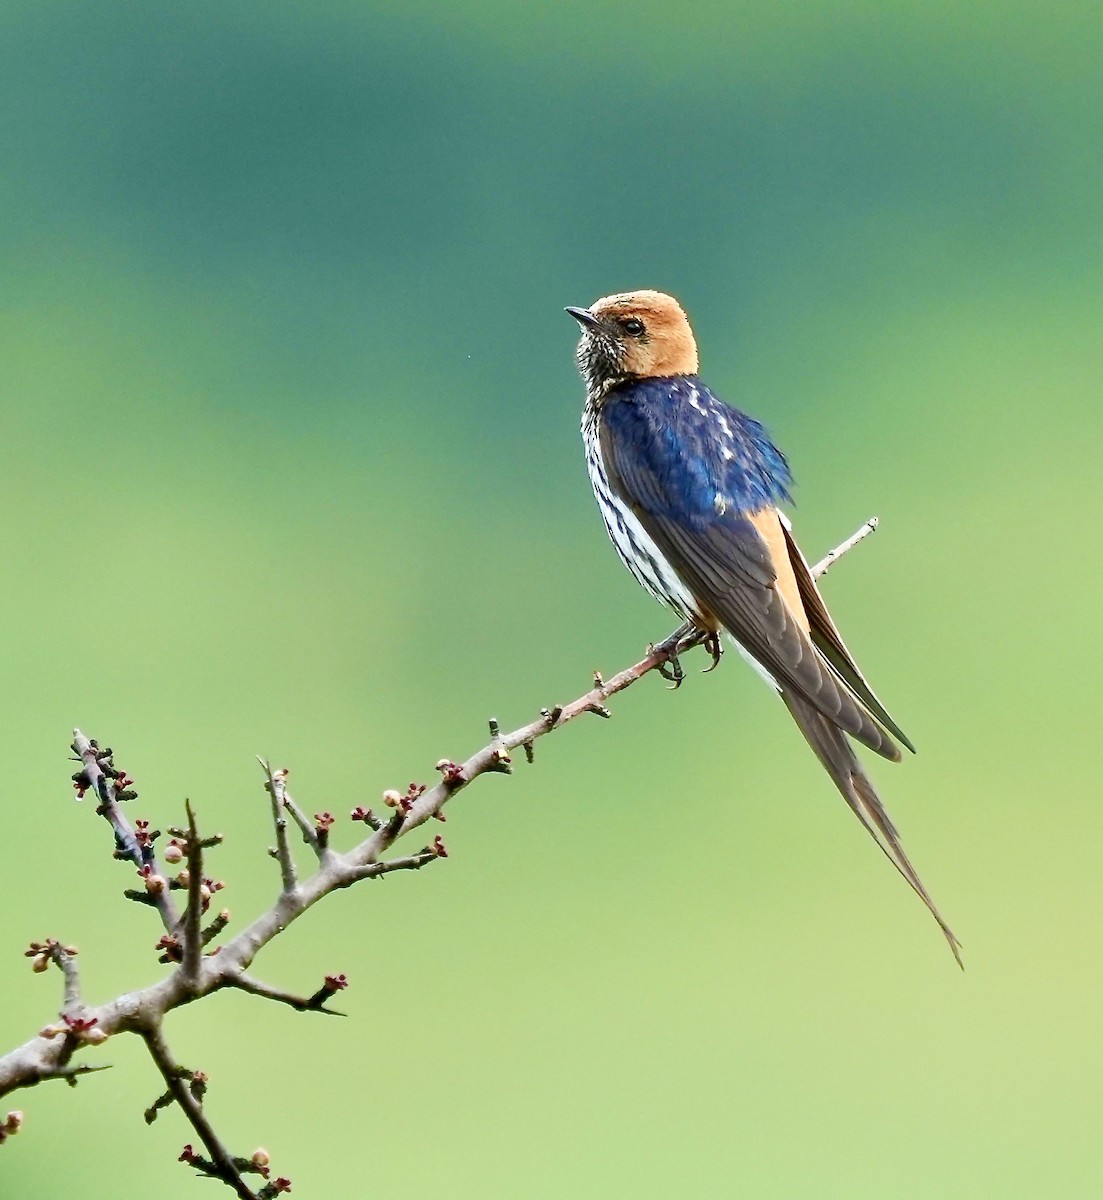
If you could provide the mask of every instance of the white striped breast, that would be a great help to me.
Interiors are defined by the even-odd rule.
[[[588,405],[583,414],[582,429],[589,477],[608,534],[624,564],[650,595],[670,607],[684,620],[695,620],[696,606],[692,595],[634,514],[615,494],[609,483],[601,451],[596,412]]]

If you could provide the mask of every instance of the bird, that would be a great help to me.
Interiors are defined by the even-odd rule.
[[[960,967],[961,947],[905,852],[898,833],[852,743],[857,742],[892,762],[902,759],[900,746],[916,749],[870,687],[840,635],[780,505],[791,503],[792,474],[787,460],[759,421],[720,400],[698,375],[698,346],[686,313],[674,297],[651,289],[603,296],[588,307],[566,307],[582,331],[576,355],[586,394],[581,426],[589,477],[607,532],[624,564],[644,589],[693,627],[719,663],[721,635],[725,635],[778,695],[850,809],[932,914]]]

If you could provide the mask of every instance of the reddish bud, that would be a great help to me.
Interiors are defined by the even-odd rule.
[[[442,858],[448,857],[448,852],[442,837],[438,835],[433,840],[431,848],[436,856]]]
[[[149,864],[145,864],[137,872],[144,882],[147,891],[151,894],[157,894],[163,891],[167,886],[167,882],[165,878],[156,873],[155,869]]]
[[[448,759],[440,759],[436,765],[436,769],[442,773],[443,781],[448,784],[452,784],[464,781],[463,770],[462,766]]]
[[[170,962],[179,962],[182,958],[182,953],[178,939],[174,936],[166,933],[157,942],[155,949],[162,952],[163,961]]]
[[[73,1036],[90,1043],[97,1044],[106,1040],[108,1035],[102,1030],[97,1027],[97,1017],[78,1017],[62,1014],[61,1021],[67,1032]]]

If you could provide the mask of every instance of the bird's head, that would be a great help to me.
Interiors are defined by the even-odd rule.
[[[582,333],[577,352],[578,363],[591,396],[599,397],[618,382],[628,379],[694,374],[698,367],[697,346],[686,315],[674,297],[656,291],[643,290],[603,297],[588,308],[567,307],[566,311],[580,323]]]

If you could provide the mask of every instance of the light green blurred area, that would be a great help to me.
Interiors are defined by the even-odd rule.
[[[74,724],[113,746],[141,792],[132,814],[175,824],[186,795],[227,844],[211,860],[238,928],[271,901],[276,881],[255,753],[287,765],[302,805],[342,813],[479,746],[492,713],[512,728],[629,662],[673,624],[631,581],[606,543],[581,464],[573,326],[560,309],[625,287],[661,287],[683,298],[702,341],[703,373],[722,395],[768,422],[798,475],[797,533],[815,557],[876,512],[883,528],[824,584],[848,640],[921,754],[873,770],[917,864],[966,947],[960,976],[930,920],[850,817],[778,705],[737,661],[671,695],[650,679],[615,702],[613,722],[582,722],[539,745],[535,766],[481,782],[449,809],[447,862],[334,897],[264,953],[257,974],[307,992],[329,971],[349,974],[343,1023],[224,995],[170,1018],[176,1054],[212,1075],[207,1111],[237,1152],[265,1144],[300,1196],[480,1197],[1021,1198],[1098,1195],[1101,956],[1098,561],[1103,175],[1096,5],[859,3],[672,7],[648,3],[290,4],[41,3],[0,14],[2,136],[0,590],[4,1049],[55,1017],[60,981],[26,970],[24,945],[49,934],[78,943],[90,1002],[157,979],[152,917],[119,899],[129,882],[90,807],[71,801],[66,747]],[[172,1111],[147,1130],[140,1114],[160,1090],[139,1046],[124,1037],[95,1054],[112,1072],[15,1096],[27,1126],[0,1154],[3,1197],[190,1197],[212,1190],[173,1160],[192,1133]]]

